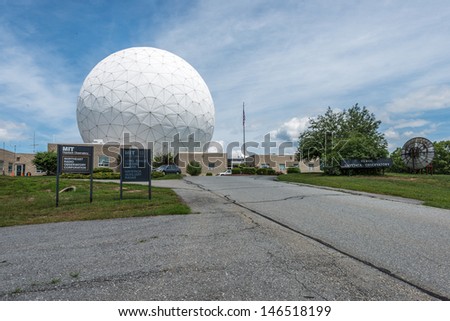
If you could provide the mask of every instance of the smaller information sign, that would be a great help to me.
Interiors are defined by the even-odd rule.
[[[123,193],[122,182],[148,182],[149,192],[149,199],[151,199],[151,149],[124,148],[120,148],[121,161],[122,159],[120,169],[121,173],[120,184],[120,199],[122,199]]]
[[[148,181],[150,169],[147,161],[148,157],[145,149],[134,149],[131,148],[127,149],[121,149],[122,153],[122,181]]]

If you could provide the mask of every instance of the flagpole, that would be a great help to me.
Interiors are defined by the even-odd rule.
[[[246,158],[245,151],[246,153],[245,146],[246,143],[245,138],[245,102],[243,102],[243,151],[244,163],[246,159]]]

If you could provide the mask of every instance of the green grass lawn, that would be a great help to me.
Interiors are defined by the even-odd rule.
[[[60,190],[68,186],[75,186],[77,191],[61,193],[59,197],[59,208],[55,206],[56,177],[18,177],[0,176],[0,227],[16,225],[45,223],[67,221],[103,219],[148,216],[170,214],[187,214],[191,212],[189,207],[170,189],[152,187],[152,199],[148,201],[148,187],[143,185],[123,184],[123,200],[119,200],[119,184],[103,182],[93,184],[93,202],[89,204],[89,181],[65,179],[60,179]]]
[[[420,200],[424,202],[424,205],[450,209],[450,175],[426,175],[396,174],[390,173],[383,176],[328,176],[318,173],[306,173],[302,174],[292,174],[282,175],[278,177],[280,181],[285,181],[332,187],[365,192],[396,196]]]

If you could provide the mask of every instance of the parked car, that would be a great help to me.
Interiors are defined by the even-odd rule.
[[[181,170],[178,166],[174,164],[169,164],[171,165],[163,165],[157,168],[155,171],[164,173],[165,174],[181,174]]]
[[[218,174],[218,176],[224,176],[231,175],[232,173],[231,169],[227,169],[227,170]]]

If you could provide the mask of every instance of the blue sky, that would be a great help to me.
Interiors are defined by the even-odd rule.
[[[262,142],[265,134],[270,133],[277,141],[295,140],[308,123],[308,119],[324,113],[329,106],[340,111],[358,103],[369,108],[380,120],[391,150],[415,135],[434,140],[450,140],[450,4],[447,0],[407,1],[338,0],[294,1],[219,0],[201,1],[112,1],[82,1],[0,0],[0,147],[23,152],[32,152],[34,134],[38,151],[46,150],[48,142],[82,142],[76,123],[76,106],[77,96],[85,77],[98,62],[113,52],[133,46],[148,46],[167,50],[183,58],[196,68],[208,85],[215,103],[216,125],[213,140],[227,144],[242,139],[242,101],[246,103],[247,141]]]

